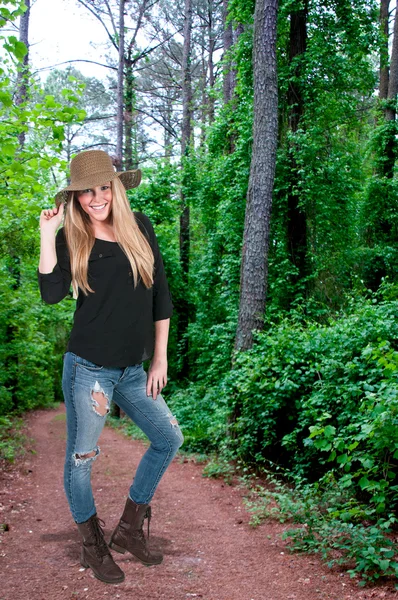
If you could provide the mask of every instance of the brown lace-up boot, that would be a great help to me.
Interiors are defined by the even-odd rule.
[[[151,516],[151,507],[147,504],[137,504],[128,497],[123,514],[116,528],[112,534],[109,545],[112,549],[123,554],[127,551],[131,553],[145,565],[152,565],[161,563],[163,559],[162,553],[154,552],[149,550],[143,531],[144,518],[148,518],[148,539],[149,537],[149,527]]]
[[[90,567],[96,578],[107,583],[119,583],[124,581],[125,577],[124,573],[114,561],[104,538],[104,533],[99,521],[104,525],[104,522],[95,515],[85,522],[76,524],[83,539],[83,544],[81,554],[81,565],[86,568]]]

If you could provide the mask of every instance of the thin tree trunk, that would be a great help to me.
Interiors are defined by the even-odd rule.
[[[125,141],[124,166],[126,170],[135,169],[138,167],[138,160],[136,143],[133,144],[133,133],[136,133],[135,100],[134,80],[133,71],[133,63],[131,55],[131,49],[128,50],[128,55],[125,59],[126,70],[125,77],[125,105],[124,118],[125,130],[124,135]],[[136,136],[134,142],[136,141]]]
[[[295,280],[300,280],[306,275],[307,263],[307,216],[304,210],[299,205],[299,197],[297,193],[297,167],[293,152],[291,152],[290,176],[288,198],[287,225],[288,247],[291,261],[297,268],[298,273]],[[290,14],[290,28],[289,61],[291,65],[299,55],[305,54],[307,39],[307,18],[308,2],[306,1],[303,9]],[[301,64],[296,62],[296,66],[290,77],[287,99],[289,107],[289,125],[292,132],[296,134],[303,112],[304,104],[300,80]]]
[[[214,120],[215,108],[215,101],[213,93],[215,81],[214,70],[214,58],[213,58],[215,42],[213,22],[213,0],[208,0],[208,40],[209,44],[208,51],[208,61],[209,83],[208,105],[208,109],[209,123],[212,123]]]
[[[185,191],[188,184],[188,177],[184,163],[185,159],[188,157],[192,133],[192,94],[191,71],[191,41],[192,19],[192,0],[185,0],[184,21],[184,29],[183,34],[184,38],[182,68],[183,79],[182,90],[183,112],[181,146],[182,170],[181,205],[180,226],[180,259],[182,278],[182,288],[188,290],[189,258],[190,234],[190,213]],[[188,344],[184,335],[186,333],[189,321],[189,305],[187,301],[183,299],[180,306],[178,328],[178,340],[186,340],[182,349],[182,360],[181,377],[188,377]]]
[[[387,99],[388,91],[389,69],[389,52],[388,48],[389,26],[389,8],[390,0],[381,0],[380,5],[380,25],[381,31],[384,37],[384,41],[380,49],[380,70],[379,93],[379,99]]]
[[[207,101],[207,65],[205,57],[205,40],[203,35],[203,42],[201,45],[201,66],[200,89],[201,96],[200,119],[200,142],[199,144],[201,148],[204,146],[206,138],[206,126],[208,110]]]
[[[398,91],[398,9],[395,13],[393,39],[392,49],[389,72],[387,100],[388,100],[384,115],[386,121],[392,123],[384,137],[384,159],[382,163],[382,175],[388,179],[393,179],[395,164],[397,157],[397,147],[396,110],[396,102]]]
[[[170,128],[172,120],[172,101],[170,97],[167,97],[166,102],[166,106],[165,123],[166,127],[164,127],[164,137],[165,157],[167,164],[170,164],[170,161],[172,153],[171,137]]]
[[[223,67],[224,76],[223,85],[223,94],[225,103],[232,101],[233,112],[236,107],[237,99],[235,94],[236,82],[236,66],[233,60],[229,57]],[[225,61],[225,54],[230,51],[233,45],[237,43],[239,36],[243,33],[244,29],[243,24],[238,24],[235,30],[232,29],[232,23],[227,24],[228,8],[229,0],[223,0],[223,33],[224,59]],[[232,129],[232,133],[228,136],[228,151],[231,155],[235,151],[235,147],[237,136],[237,132]]]
[[[182,156],[185,156],[190,142],[192,129],[192,93],[191,70],[191,42],[192,20],[192,0],[185,0],[184,23],[184,28],[183,32],[184,40],[182,65],[183,77],[182,92],[183,112],[182,127],[181,150]]]
[[[15,104],[18,106],[27,100],[28,96],[29,56],[29,30],[30,8],[30,0],[25,0],[26,11],[20,16],[19,31],[19,41],[23,42],[27,48],[27,52],[25,55],[18,71]],[[26,133],[23,131],[19,133],[18,137],[20,149],[24,148]]]
[[[398,10],[396,9],[394,21],[394,28],[392,50],[390,65],[388,85],[388,91],[387,98],[391,101],[386,111],[386,120],[395,120],[396,116],[396,110],[395,108],[398,91]]]
[[[228,0],[223,0],[223,48],[224,52],[223,57],[223,95],[225,104],[231,100],[234,88],[234,73],[231,60],[230,59],[226,60],[226,56],[233,44],[233,38],[232,23],[227,23],[228,11]]]
[[[252,331],[263,329],[267,287],[269,235],[276,156],[278,123],[278,104],[276,46],[277,0],[257,0],[255,9],[253,61],[254,69],[254,106],[253,147],[246,209],[242,256],[239,315],[235,344],[235,350],[246,350],[253,345]]]
[[[125,0],[119,0],[119,40],[118,49],[119,53],[118,68],[117,91],[117,128],[116,151],[116,167],[120,170],[122,169],[123,161],[123,154],[124,110],[124,48],[125,44],[124,21]]]

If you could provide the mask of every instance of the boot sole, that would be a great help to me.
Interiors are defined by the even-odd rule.
[[[108,547],[114,550],[119,553],[124,554],[125,554],[127,550],[128,552],[143,564],[146,566],[150,566],[159,564],[163,561],[163,557],[160,561],[156,562],[153,562],[149,563],[143,560],[138,556],[122,547],[118,546],[118,545],[111,541],[108,545]]]
[[[103,582],[113,584],[117,584],[122,582],[125,580],[125,576],[124,572],[123,575],[120,579],[116,580],[109,580],[100,576],[100,575],[96,573],[92,567],[83,561],[81,561],[81,565],[85,568],[91,568],[92,571],[95,577],[99,580]]]

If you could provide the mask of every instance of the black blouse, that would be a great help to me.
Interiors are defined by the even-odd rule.
[[[96,364],[111,367],[124,367],[140,363],[152,357],[154,349],[154,321],[170,318],[174,310],[162,259],[154,230],[149,218],[144,213],[134,212],[135,217],[138,225],[150,243],[154,256],[154,285],[148,290],[140,279],[138,286],[134,289],[134,278],[129,261],[117,242],[110,242],[96,238],[89,260],[88,273],[88,281],[95,293],[90,293],[86,296],[79,290],[74,317],[74,322],[67,349],[72,352]],[[51,274],[43,274],[38,271],[39,286],[42,299],[51,305],[60,302],[69,292],[71,284],[71,274],[69,256],[63,227],[57,232],[56,239],[57,262]]]

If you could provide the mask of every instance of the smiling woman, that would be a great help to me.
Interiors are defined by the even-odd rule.
[[[111,213],[112,205],[112,195],[111,182],[106,183],[106,184],[77,192],[77,198],[83,210],[95,221],[97,226],[101,223],[108,221]]]
[[[167,382],[167,348],[169,325],[173,307],[161,255],[151,222],[145,214],[131,211],[125,190],[139,185],[141,177],[140,171],[116,173],[109,156],[103,151],[94,150],[78,154],[71,162],[71,184],[56,195],[57,208],[42,211],[40,222],[41,230],[41,251],[38,277],[42,298],[49,304],[59,302],[68,294],[71,283],[76,293],[77,302],[73,326],[64,360],[63,389],[67,413],[67,443],[64,473],[64,485],[71,512],[83,539],[81,562],[84,567],[91,567],[96,577],[108,583],[118,583],[124,580],[124,573],[114,562],[106,543],[96,510],[91,485],[91,468],[100,451],[97,443],[113,400],[141,428],[151,442],[138,467],[129,491],[123,514],[111,538],[110,547],[121,553],[128,551],[146,565],[157,564],[162,561],[162,553],[150,551],[142,530],[144,519],[151,516],[150,502],[161,478],[183,441],[181,430],[160,393]],[[147,374],[143,368],[143,360],[153,357]],[[55,234],[65,210],[65,226]]]

